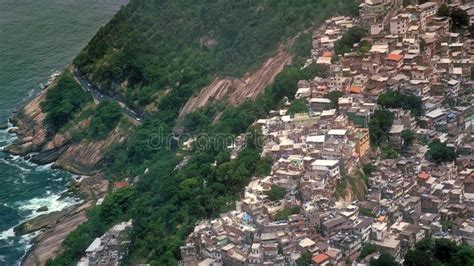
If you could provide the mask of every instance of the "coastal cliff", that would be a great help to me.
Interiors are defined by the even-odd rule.
[[[31,157],[32,162],[40,164],[46,164],[53,163],[53,167],[64,169],[74,174],[90,176],[99,173],[101,169],[101,162],[108,147],[114,144],[119,144],[124,142],[126,134],[123,130],[118,127],[114,129],[103,139],[95,140],[83,139],[79,141],[74,139],[74,133],[79,128],[86,128],[90,122],[89,118],[69,128],[57,133],[51,133],[47,128],[45,121],[46,116],[40,107],[45,98],[47,89],[42,91],[32,100],[11,117],[11,123],[15,126],[12,130],[19,137],[12,144],[5,148],[6,152],[15,155]]]
[[[91,128],[95,118],[97,123],[97,113],[101,112],[100,106],[91,101],[81,107],[68,123],[58,130],[52,131],[48,126],[48,114],[43,111],[43,104],[47,99],[49,90],[61,89],[55,81],[14,114],[10,120],[13,125],[11,132],[17,134],[17,139],[10,145],[6,147],[5,151],[13,155],[24,156],[32,162],[39,164],[48,164],[52,163],[52,167],[59,168],[84,177],[79,181],[72,179],[69,185],[68,193],[72,193],[84,200],[82,203],[63,210],[41,215],[33,219],[24,222],[16,227],[14,232],[18,235],[22,235],[40,231],[40,233],[35,237],[33,246],[23,259],[22,265],[45,265],[46,261],[55,257],[60,253],[62,244],[66,237],[81,224],[87,220],[86,209],[94,205],[96,199],[104,197],[108,188],[108,181],[103,175],[103,158],[110,146],[123,143],[127,135],[127,129],[124,125],[130,125],[127,118],[123,118],[122,123],[118,122],[110,126],[110,131],[102,131],[103,134],[99,138]]]
[[[91,202],[87,202],[77,207],[57,213],[54,218],[49,219],[44,227],[44,232],[35,238],[35,243],[33,247],[25,257],[22,262],[22,265],[29,266],[45,265],[47,260],[55,257],[60,251],[62,241],[75,229],[81,224],[87,220],[86,211],[87,208],[91,207]]]

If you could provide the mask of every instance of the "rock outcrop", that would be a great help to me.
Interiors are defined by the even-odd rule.
[[[45,91],[44,90],[11,118],[11,123],[16,126],[11,130],[18,135],[18,139],[11,145],[4,149],[9,153],[16,155],[25,155],[30,153],[39,151],[46,142],[48,138],[48,132],[44,124],[45,115],[41,109],[40,104],[44,99],[45,95]]]
[[[45,231],[37,237],[35,239],[35,243],[32,249],[25,257],[22,262],[22,265],[30,266],[45,265],[47,260],[55,257],[60,252],[62,243],[67,236],[82,223],[87,220],[86,211],[92,204],[91,202],[87,202],[65,213],[59,213],[53,217],[45,218],[44,219],[47,224],[43,228]]]
[[[199,94],[189,99],[182,109],[180,111],[180,118],[207,105],[212,101],[224,100],[230,104],[236,106],[248,100],[254,100],[268,85],[272,83],[274,79],[283,69],[287,64],[291,63],[293,56],[287,52],[288,43],[280,46],[275,56],[268,59],[260,68],[253,72],[247,74],[243,77],[239,79],[226,77],[218,77],[208,86],[202,89]],[[289,42],[292,43],[293,39]]]
[[[122,143],[125,139],[125,134],[122,129],[117,128],[112,131],[106,139],[94,141],[84,139],[81,142],[73,141],[72,132],[78,129],[87,127],[90,120],[87,119],[73,126],[69,129],[52,135],[47,129],[44,123],[45,115],[41,109],[41,103],[44,99],[46,90],[44,90],[36,97],[25,106],[18,111],[11,119],[12,124],[16,127],[11,130],[18,135],[18,139],[9,146],[5,148],[6,152],[16,155],[27,156],[31,156],[31,161],[40,164],[45,164],[54,163],[53,167],[64,169],[72,173],[82,175],[92,175],[97,174],[100,170],[100,165],[107,148],[111,145],[117,143]]]

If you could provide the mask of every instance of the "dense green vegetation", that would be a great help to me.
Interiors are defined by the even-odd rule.
[[[344,94],[343,92],[339,91],[333,91],[328,93],[323,97],[330,99],[331,103],[331,108],[336,109],[340,108],[339,107],[339,98],[341,98]]]
[[[293,65],[287,66],[255,101],[248,101],[237,107],[232,107],[219,103],[191,114],[182,121],[186,133],[201,136],[189,153],[191,160],[180,169],[174,169],[184,156],[170,136],[176,124],[179,109],[194,92],[208,84],[214,75],[226,75],[239,76],[259,65],[276,50],[280,42],[334,14],[349,14],[357,9],[356,3],[349,0],[329,0],[319,1],[301,0],[288,2],[273,0],[216,1],[206,0],[200,2],[153,0],[133,1],[119,12],[115,18],[98,33],[75,61],[81,72],[86,73],[105,90],[111,89],[113,84],[126,81],[128,88],[124,94],[128,103],[140,108],[160,97],[157,113],[149,117],[131,135],[123,145],[112,147],[105,157],[106,171],[115,178],[140,176],[140,180],[130,192],[127,207],[117,214],[115,210],[102,207],[93,209],[87,222],[71,235],[65,243],[65,252],[49,263],[53,265],[71,265],[78,260],[85,248],[101,231],[94,228],[108,228],[113,222],[134,217],[134,224],[130,253],[124,264],[149,263],[153,265],[175,265],[180,256],[179,247],[199,219],[215,217],[221,212],[234,208],[234,202],[252,177],[269,175],[271,168],[271,159],[260,157],[260,132],[249,127],[256,119],[265,117],[270,110],[282,107],[282,97],[293,99],[299,79],[313,79],[317,75],[324,75],[324,71],[314,65],[302,69],[303,64],[310,54],[311,34],[301,34],[291,49],[295,56]],[[234,160],[230,160],[228,141],[247,131],[247,145]],[[98,217],[121,217],[113,221],[94,219],[95,212]],[[98,125],[111,117],[97,119]],[[218,114],[218,123],[212,123]]]
[[[346,190],[347,182],[345,178],[341,178],[341,179],[337,181],[336,189],[335,189],[334,193],[334,197],[337,199],[339,199],[345,196],[346,194]]]
[[[436,14],[436,16],[441,17],[448,17],[450,13],[449,7],[445,4],[442,4],[438,9],[438,10]]]
[[[296,265],[299,266],[309,266],[314,265],[314,263],[312,259],[313,256],[311,252],[307,251],[306,251],[301,254],[301,255],[296,261]]]
[[[306,104],[306,100],[304,99],[297,99],[292,102],[288,109],[288,114],[305,113],[309,112],[308,111],[308,107]]]
[[[362,247],[361,251],[357,259],[357,261],[361,261],[362,260],[369,255],[373,253],[377,252],[377,247],[375,244],[371,243],[365,243]]]
[[[380,147],[381,154],[381,158],[384,159],[395,159],[399,157],[399,155],[397,152],[391,145],[387,144],[382,144]]]
[[[377,217],[376,214],[375,214],[370,210],[364,208],[360,208],[359,212],[362,216],[375,218]]]
[[[388,140],[388,134],[392,125],[394,118],[394,114],[387,110],[376,110],[372,116],[369,125],[369,130],[371,145],[377,147],[387,142]]]
[[[410,130],[403,130],[401,133],[401,138],[403,139],[404,145],[405,146],[411,146],[416,139],[417,138],[417,134],[414,132]]]
[[[100,30],[74,62],[82,72],[89,74],[105,90],[111,89],[112,85],[126,81],[129,87],[124,94],[128,104],[139,108],[157,99],[159,91],[172,90],[174,107],[180,106],[193,93],[207,83],[215,74],[239,77],[248,71],[259,66],[268,56],[275,52],[280,42],[322,21],[330,14],[336,12],[340,14],[353,14],[357,12],[357,4],[352,0],[326,0],[322,1],[300,0],[296,1],[262,0],[224,1],[208,0],[191,2],[183,0],[133,0],[124,8],[107,25]]]
[[[41,104],[42,111],[46,114],[45,123],[50,130],[57,131],[71,121],[77,113],[86,104],[92,101],[92,97],[82,89],[80,85],[75,81],[69,72],[64,72],[58,79],[56,84],[46,92],[45,100]]]
[[[380,254],[380,256],[376,259],[372,258],[369,263],[370,266],[399,266],[399,263],[396,262],[394,257],[388,253],[384,252]]]
[[[277,212],[274,216],[274,220],[276,221],[287,220],[290,215],[299,214],[301,210],[299,206],[294,206],[292,207],[287,207]]]
[[[370,176],[373,172],[375,169],[376,171],[376,166],[375,166],[371,163],[367,163],[363,165],[362,169],[363,171],[366,176]]]
[[[351,51],[354,44],[359,43],[361,40],[367,33],[362,27],[353,27],[344,33],[341,39],[337,41],[336,42],[334,46],[334,50],[337,55],[342,55]]]
[[[359,170],[353,175],[349,175],[343,174],[342,178],[338,180],[336,187],[334,191],[334,197],[338,200],[346,196],[349,189],[354,197],[354,198],[361,199],[365,196],[366,191],[368,183],[368,177]],[[347,186],[350,185],[350,187]]]
[[[372,46],[373,45],[369,42],[365,40],[364,40],[362,41],[361,41],[357,51],[359,54],[363,55],[367,53],[371,50]]]
[[[404,94],[394,91],[386,91],[379,96],[377,102],[380,105],[386,108],[401,108],[405,110],[410,110],[414,116],[419,116],[423,114],[423,106],[421,98],[411,94]]]
[[[88,221],[82,224],[66,238],[63,243],[64,249],[61,254],[53,261],[48,261],[47,266],[54,266],[75,265],[75,261],[82,256],[84,251],[96,237],[102,235],[106,231],[114,224],[131,218],[127,214],[132,204],[132,197],[135,192],[133,189],[125,188],[106,197],[101,206],[90,209],[87,211]]]
[[[122,111],[118,103],[114,101],[103,101],[97,106],[94,112],[89,128],[89,136],[94,139],[101,139],[105,138],[110,131],[115,128],[119,121],[122,116]]]
[[[270,201],[277,201],[282,199],[285,197],[287,190],[284,188],[276,185],[272,185],[271,189],[265,193]]]
[[[459,30],[465,27],[469,26],[469,20],[470,20],[469,16],[467,12],[461,9],[457,8],[450,9],[446,4],[442,4],[439,8],[436,15],[442,17],[450,17],[452,21],[452,28],[455,30]]]
[[[454,242],[448,239],[437,239],[425,238],[415,244],[415,249],[406,252],[404,265],[409,266],[448,265],[474,265],[474,250],[470,247],[464,244],[458,245]]]
[[[454,8],[450,13],[450,17],[452,20],[452,26],[454,30],[458,30],[464,27],[470,26],[469,25],[470,18],[466,11],[463,10],[458,8]]]
[[[437,163],[447,162],[451,162],[455,160],[457,156],[455,149],[452,147],[448,147],[446,143],[442,143],[439,139],[436,139],[428,145],[429,149],[426,155],[427,158]]]

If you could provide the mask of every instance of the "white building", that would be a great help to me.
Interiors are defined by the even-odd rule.
[[[338,178],[340,174],[339,160],[329,160],[319,159],[314,161],[311,165],[314,171],[322,172],[323,173],[327,173],[330,177],[334,178]]]

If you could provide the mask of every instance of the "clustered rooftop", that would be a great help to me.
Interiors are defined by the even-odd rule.
[[[188,237],[186,245],[181,247],[182,265],[293,265],[304,252],[311,252],[314,265],[338,265],[348,258],[352,261],[356,259],[365,243],[372,243],[398,260],[419,240],[425,236],[448,238],[474,246],[474,208],[473,104],[472,94],[461,97],[461,93],[474,87],[470,80],[474,57],[474,41],[467,36],[449,31],[451,22],[449,18],[436,16],[439,5],[446,1],[434,1],[419,5],[400,6],[398,1],[366,0],[360,7],[360,18],[336,17],[327,20],[324,25],[314,32],[312,55],[305,66],[315,63],[328,69],[329,76],[300,81],[295,98],[304,100],[309,108],[305,113],[289,114],[286,109],[271,112],[266,119],[256,121],[264,136],[263,155],[273,159],[271,175],[261,178],[254,177],[246,188],[234,211],[221,214],[217,219],[200,221]],[[389,145],[401,154],[395,159],[386,159],[371,147],[369,129],[370,117],[382,107],[376,103],[378,96],[388,90],[416,95],[422,99],[424,115],[416,117],[408,110],[390,109],[395,118],[389,133]],[[370,50],[361,53],[357,44],[342,57],[334,56],[334,45],[347,30],[357,26],[367,29],[368,33],[362,40],[370,44]],[[457,150],[458,158],[452,163],[437,164],[426,160],[427,144],[436,139]],[[417,133],[418,141],[406,148],[401,134],[406,129]],[[451,4],[450,8],[466,9],[474,22],[474,5]],[[342,92],[335,109],[335,103],[323,96],[335,91]],[[270,200],[270,190],[284,190],[284,197]],[[240,135],[234,152],[240,151],[246,137]],[[370,163],[374,168],[371,174],[361,172],[362,166]],[[446,220],[453,221],[449,229],[443,225]],[[446,98],[452,98],[454,102],[447,103]]]

